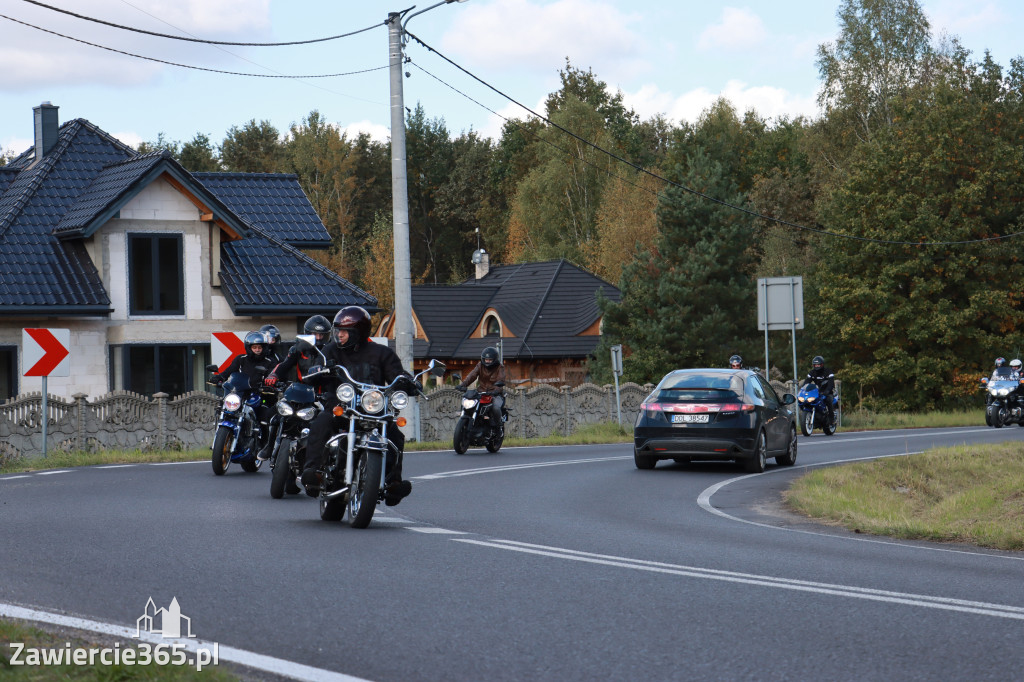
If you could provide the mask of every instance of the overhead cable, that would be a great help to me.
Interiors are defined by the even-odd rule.
[[[236,46],[273,47],[309,44],[330,41],[355,35],[385,25],[384,22],[351,32],[332,36],[306,40],[282,42],[242,42],[218,41],[160,33],[143,29],[118,24],[73,12],[34,0],[22,0],[24,2],[80,19],[120,29],[162,38],[215,45]]]
[[[964,245],[997,241],[1024,236],[1024,231],[1017,232],[978,239],[953,241],[906,241],[877,239],[840,233],[828,230],[823,227],[810,227],[763,214],[756,211],[732,204],[663,177],[624,158],[576,134],[526,106],[469,71],[432,47],[416,36],[406,31],[407,35],[425,48],[481,84],[537,118],[588,146],[636,170],[689,193],[722,206],[771,222],[801,230],[838,238],[870,243],[911,246],[941,246]]]

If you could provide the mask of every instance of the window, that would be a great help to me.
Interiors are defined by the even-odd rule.
[[[18,391],[18,387],[17,346],[0,346],[0,402],[16,396]]]
[[[501,337],[501,328],[500,323],[497,317],[492,314],[485,319],[484,326],[484,337]]]
[[[129,313],[135,315],[184,315],[183,257],[182,235],[148,235],[128,234],[129,299]]]
[[[209,344],[178,344],[144,345],[140,344],[112,347],[112,372],[111,389],[122,389],[149,396],[159,392],[167,393],[172,398],[194,390],[205,388],[205,366],[209,361]]]

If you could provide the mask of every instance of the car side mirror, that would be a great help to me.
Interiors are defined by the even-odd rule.
[[[790,405],[796,403],[796,397],[791,394],[787,393],[783,395],[782,402],[785,405]]]

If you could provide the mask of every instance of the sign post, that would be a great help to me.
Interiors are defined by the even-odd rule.
[[[48,398],[47,376],[70,376],[70,329],[23,328],[22,341],[23,376],[28,377],[40,376],[42,383],[42,452],[44,459],[47,454]]]
[[[768,352],[768,331],[783,330],[791,330],[792,340],[794,383],[798,385],[798,379],[795,336],[796,329],[804,329],[802,285],[802,277],[758,278],[758,329],[765,329],[765,365],[766,379],[769,365]]]
[[[611,362],[615,387],[617,416],[618,424],[621,429],[622,425],[621,420],[621,406],[619,384],[619,376],[623,375],[622,356],[622,346],[618,344],[611,346]]]

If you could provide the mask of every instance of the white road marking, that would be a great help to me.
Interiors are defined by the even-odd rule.
[[[619,456],[556,461],[538,462],[471,469],[458,470],[415,477],[411,480],[432,480],[490,473],[511,471],[534,468],[572,464],[610,461],[631,459],[631,456]]]
[[[299,680],[335,682],[368,682],[364,679],[313,667],[244,650],[217,644],[221,660]],[[144,631],[136,638],[136,629],[87,619],[60,615],[45,611],[17,606],[12,604],[0,603],[0,616],[47,623],[113,636],[129,640],[145,641],[154,644],[166,643],[167,639]],[[195,639],[173,639],[175,644],[194,654],[199,648],[212,649],[215,642]]]
[[[94,467],[100,469],[109,469],[124,468],[137,466],[137,464],[120,464],[118,465],[110,465],[100,466]]]
[[[68,473],[71,471],[69,470],[54,470],[48,471],[39,472],[33,475],[44,476],[57,474]]]
[[[432,534],[466,535],[465,532],[446,529],[442,528],[426,527],[418,527],[410,526],[405,529],[421,533]]]
[[[4,477],[0,480],[12,480],[17,479],[28,478],[31,476],[28,474],[23,474],[25,475],[20,475],[8,476]]]
[[[505,550],[580,562],[665,574],[806,592],[857,599],[923,607],[1009,619],[1024,620],[1024,607],[973,601],[959,599],[791,579],[765,575],[750,574],[634,559],[500,539],[484,541],[456,538],[452,541]]]
[[[151,466],[171,466],[176,465],[187,464],[208,463],[209,460],[198,460],[194,461],[168,462],[151,463],[147,463]]]

